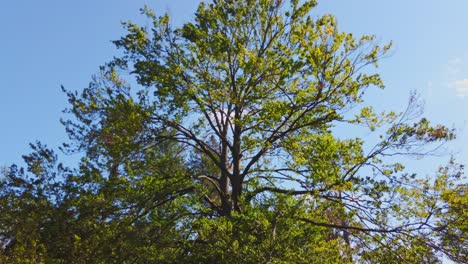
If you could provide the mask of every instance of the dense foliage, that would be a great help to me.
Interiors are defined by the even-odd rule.
[[[372,36],[356,37],[339,31],[334,16],[327,15],[314,19],[310,14],[316,1],[216,0],[209,4],[200,3],[194,21],[174,29],[167,15],[157,16],[148,8],[143,9],[152,26],[142,27],[130,22],[123,24],[129,33],[114,43],[124,54],[103,66],[87,88],[79,92],[68,91],[70,119],[63,121],[70,139],[63,149],[66,153],[81,153],[82,158],[75,170],[61,164],[56,154],[39,143],[32,145],[33,153],[25,157],[27,169],[12,166],[4,171],[0,186],[0,219],[1,263],[439,263],[442,254],[460,263],[467,260],[467,186],[464,182],[462,166],[451,160],[432,175],[419,175],[405,168],[404,156],[423,157],[445,142],[454,139],[454,131],[420,117],[418,100],[412,95],[406,111],[377,113],[364,101],[366,89],[385,88],[381,78],[374,71],[380,58],[388,52],[392,45],[377,46]],[[351,133],[364,127],[373,135],[365,139]]]

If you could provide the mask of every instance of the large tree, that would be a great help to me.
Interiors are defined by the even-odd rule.
[[[124,24],[129,33],[114,43],[124,54],[101,68],[101,73],[81,92],[67,92],[73,117],[64,123],[72,142],[65,150],[84,153],[79,169],[72,171],[53,164],[55,155],[38,145],[35,153],[26,157],[33,176],[29,179],[22,170],[10,170],[2,186],[1,209],[12,213],[0,223],[5,239],[32,235],[7,255],[11,259],[23,255],[59,261],[70,257],[64,252],[76,252],[72,261],[85,263],[134,262],[259,262],[338,263],[350,262],[405,263],[436,262],[440,253],[460,262],[466,258],[466,185],[460,184],[462,167],[451,161],[428,178],[407,170],[399,157],[427,155],[441,144],[454,138],[454,131],[440,125],[432,126],[428,120],[419,116],[419,105],[415,96],[411,96],[407,109],[401,113],[391,112],[378,114],[364,101],[366,89],[385,88],[375,69],[378,62],[390,49],[390,45],[377,46],[372,36],[355,37],[351,34],[339,32],[334,16],[310,17],[316,1],[219,0],[209,4],[201,3],[192,22],[173,29],[168,15],[157,16],[147,7],[142,12],[151,20],[151,26],[142,27],[130,22]],[[35,232],[21,233],[22,226],[12,221],[32,206],[37,214]],[[378,135],[365,141],[351,132],[363,127]],[[61,170],[60,185],[39,185],[57,173],[43,168]],[[45,201],[39,204],[26,202],[19,211],[12,209],[23,196]],[[59,219],[63,229],[43,229]],[[136,78],[127,82],[121,77],[129,75]],[[56,194],[37,190],[47,190],[55,187]],[[38,242],[44,249],[32,250]],[[51,237],[61,243],[50,243]],[[44,180],[35,184],[36,177]]]

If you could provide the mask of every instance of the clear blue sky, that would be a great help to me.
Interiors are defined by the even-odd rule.
[[[0,48],[0,166],[19,162],[21,155],[29,152],[28,143],[39,140],[55,148],[67,138],[64,129],[59,123],[61,112],[67,105],[65,96],[60,91],[61,83],[68,89],[81,89],[87,85],[92,74],[98,72],[98,66],[108,61],[117,53],[110,41],[124,34],[119,22],[125,20],[143,21],[137,10],[147,4],[159,13],[167,11],[179,22],[189,20],[199,1],[189,0],[90,0],[74,1],[52,0],[16,0],[1,2],[0,7],[1,40]],[[426,103],[425,115],[435,122],[453,126],[459,130],[459,138],[450,147],[460,162],[468,164],[468,127],[467,123],[468,105],[468,15],[468,1],[464,0],[399,0],[387,1],[365,0],[322,0],[314,15],[326,13],[336,14],[340,29],[357,34],[375,34],[383,42],[394,40],[394,54],[381,62],[380,71],[387,85],[386,91],[372,94],[372,101],[379,106],[399,110],[405,106],[410,91],[417,89]]]

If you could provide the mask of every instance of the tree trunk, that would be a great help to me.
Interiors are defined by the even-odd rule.
[[[235,122],[234,129],[233,138],[232,167],[232,177],[231,181],[232,189],[232,195],[233,209],[237,212],[241,212],[240,198],[242,191],[242,180],[240,168],[241,158],[241,134],[242,132],[241,125],[236,122],[238,120],[240,120],[241,114],[240,115],[241,110],[237,108],[235,111]]]

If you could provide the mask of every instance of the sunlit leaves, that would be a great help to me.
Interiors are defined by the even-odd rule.
[[[405,160],[407,156],[423,157],[456,136],[453,130],[441,125],[433,125],[420,115],[420,105],[413,94],[405,112],[376,112],[369,101],[364,104],[367,89],[384,88],[383,80],[375,70],[381,58],[388,54],[392,44],[376,45],[374,36],[357,36],[340,31],[335,17],[328,14],[320,16],[311,13],[317,1],[245,0],[216,0],[209,3],[201,3],[192,21],[174,29],[168,14],[160,15],[146,7],[141,11],[150,20],[145,27],[129,22],[122,23],[128,34],[114,42],[123,54],[104,66],[82,92],[67,92],[70,105],[68,120],[63,121],[71,141],[62,148],[68,153],[81,153],[83,157],[74,172],[59,164],[55,154],[39,144],[33,146],[34,153],[25,157],[31,176],[13,166],[0,184],[0,232],[17,239],[18,245],[2,261],[17,261],[22,257],[36,262],[117,263],[209,263],[228,262],[263,263],[437,263],[436,253],[441,252],[455,260],[466,259],[466,186],[460,183],[463,168],[452,161],[432,177],[424,177],[411,171]],[[357,129],[360,125],[368,128],[364,137]]]

